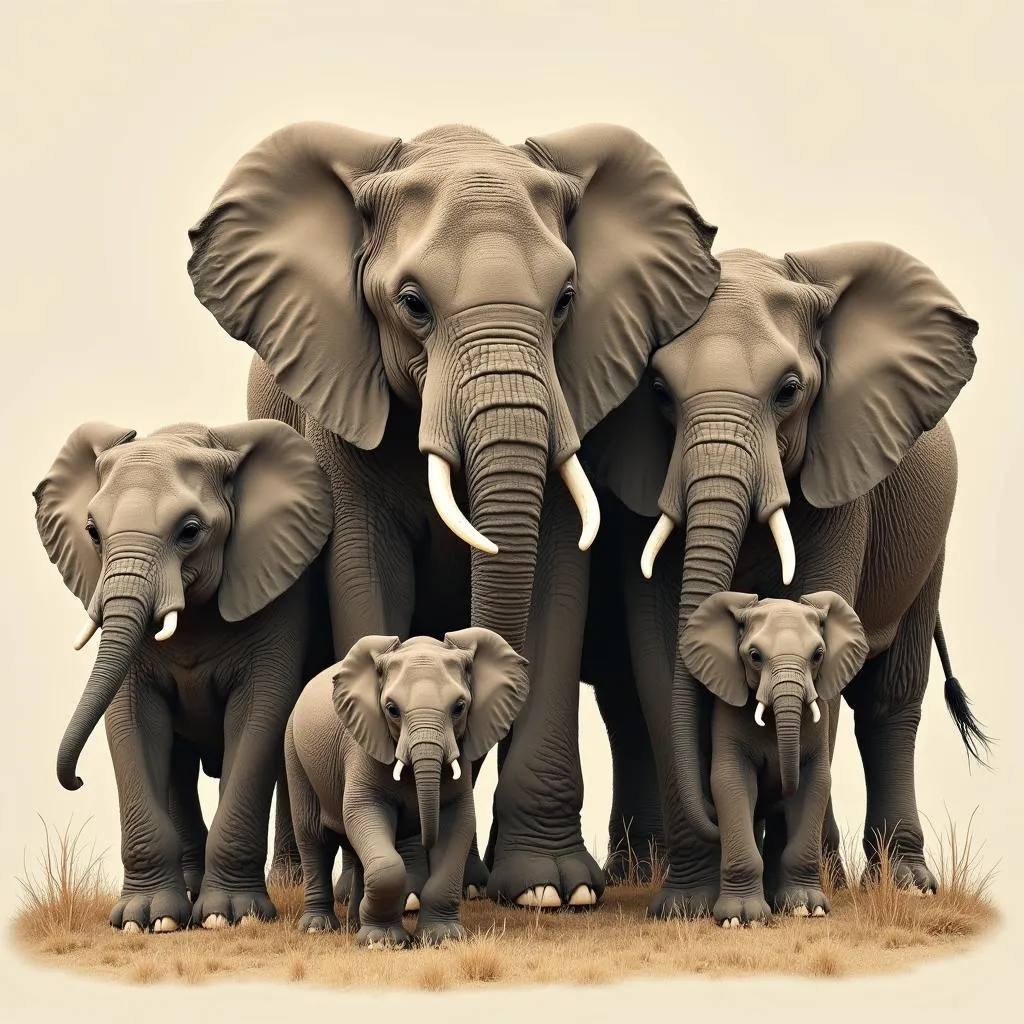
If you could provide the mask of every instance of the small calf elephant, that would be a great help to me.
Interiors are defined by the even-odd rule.
[[[348,903],[348,920],[358,927],[359,946],[430,944],[467,935],[458,918],[464,868],[476,828],[470,766],[507,734],[528,693],[527,663],[498,634],[480,627],[446,633],[443,641],[418,635],[400,643],[398,636],[366,636],[356,642],[342,661],[323,671],[307,684],[289,719],[285,737],[285,759],[293,823],[304,879],[304,910],[297,927],[302,931],[338,930],[331,871],[339,846],[355,855],[353,887]],[[411,938],[402,924],[407,877],[405,864],[395,845],[418,835],[428,860],[427,878],[420,895],[418,924]]]
[[[711,790],[722,835],[721,888],[712,912],[717,923],[730,928],[766,920],[771,912],[764,895],[763,862],[756,845],[753,822],[782,806],[787,836],[772,901],[775,910],[801,916],[824,916],[831,907],[821,887],[821,830],[831,788],[829,716],[838,713],[839,694],[860,669],[869,651],[864,630],[852,606],[831,590],[805,595],[797,602],[728,591],[713,594],[697,608],[683,631],[681,653],[690,672],[717,697],[712,712]],[[770,707],[775,729],[765,728],[764,712]],[[746,709],[753,693],[757,703],[752,716]]]
[[[167,426],[139,440],[134,430],[94,421],[73,430],[35,494],[37,528],[48,555],[89,615],[76,649],[102,629],[92,673],[60,744],[57,777],[68,791],[80,788],[76,765],[90,733],[103,716],[118,790],[124,882],[109,923],[125,931],[173,931],[192,922],[208,927],[232,925],[248,914],[267,920],[277,916],[264,879],[273,788],[282,771],[284,728],[304,681],[324,662],[311,660],[312,567],[329,535],[334,517],[330,489],[309,442],[289,426],[272,419],[211,428],[194,422]],[[200,764],[207,775],[220,778],[219,804],[208,832],[196,791]]]

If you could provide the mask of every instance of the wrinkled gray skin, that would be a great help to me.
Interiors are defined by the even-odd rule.
[[[400,643],[398,637],[370,636],[360,639],[341,662],[326,669],[308,684],[289,719],[285,741],[287,773],[296,838],[304,876],[304,906],[299,931],[336,930],[340,925],[335,913],[331,869],[340,844],[354,852],[356,860],[348,917],[358,928],[359,945],[434,944],[467,936],[458,918],[464,866],[476,828],[470,766],[506,734],[528,693],[527,663],[493,632],[475,627],[447,633],[443,641],[419,636]],[[406,868],[395,842],[400,839],[420,842],[430,863],[421,891],[417,926],[411,939],[402,923],[407,887]]]
[[[632,131],[613,125],[583,125],[510,147],[466,125],[439,126],[407,142],[338,125],[306,123],[279,130],[242,156],[189,236],[194,249],[188,267],[197,297],[230,335],[255,349],[249,381],[249,416],[281,418],[307,435],[332,483],[335,521],[325,569],[337,659],[364,635],[441,635],[453,620],[491,629],[531,662],[531,694],[508,739],[501,744],[487,869],[473,851],[464,882],[523,905],[595,904],[604,886],[601,870],[585,848],[579,825],[583,791],[578,748],[579,678],[588,585],[588,549],[599,523],[597,501],[575,457],[580,439],[634,390],[653,351],[698,318],[719,279],[710,247],[714,235],[661,155]],[[407,865],[413,890],[424,868],[408,850]]]
[[[124,883],[109,922],[125,930],[172,931],[191,922],[209,927],[232,925],[248,914],[270,920],[276,913],[265,884],[269,815],[275,779],[283,776],[283,736],[287,717],[315,658],[310,640],[314,564],[331,528],[330,490],[307,441],[289,427],[269,419],[212,428],[188,423],[166,427],[138,440],[133,430],[102,423],[83,423],[70,436],[35,492],[37,526],[46,551],[90,616],[77,646],[83,646],[98,627],[102,630],[92,672],[60,745],[56,774],[66,790],[82,786],[75,767],[88,736],[103,717],[118,791]],[[200,764],[207,775],[221,779],[218,807],[207,833],[196,791]]]
[[[829,717],[838,710],[838,695],[862,666],[869,647],[855,612],[839,595],[829,592],[805,595],[797,602],[726,591],[706,599],[690,618],[681,638],[681,653],[691,674],[715,696],[711,718],[711,792],[722,836],[721,883],[713,915],[718,924],[734,927],[766,920],[771,912],[765,894],[762,857],[755,839],[753,821],[781,811],[785,819],[786,839],[769,897],[773,909],[799,916],[824,916],[831,908],[821,886],[822,826],[831,791]]]
[[[865,850],[872,865],[878,862],[877,837],[890,844],[899,881],[931,892],[937,883],[925,864],[914,786],[914,749],[938,608],[945,538],[952,510],[957,480],[955,447],[944,416],[976,365],[972,343],[978,328],[929,268],[892,245],[856,241],[774,259],[746,249],[722,253],[720,285],[697,325],[652,355],[650,380],[596,430],[587,466],[637,517],[662,515],[642,557],[662,611],[673,586],[658,583],[665,560],[682,568],[673,634],[658,641],[659,651],[678,640],[694,610],[709,596],[724,589],[794,599],[805,593],[834,590],[855,608],[868,637],[869,659],[843,695],[852,708],[866,782]],[[669,833],[670,876],[658,905],[695,913],[711,908],[717,888],[718,832],[708,800],[708,707],[683,658],[659,658],[658,673],[673,665],[672,727],[679,816],[702,844],[696,851]],[[965,706],[957,720],[970,753],[981,735]]]

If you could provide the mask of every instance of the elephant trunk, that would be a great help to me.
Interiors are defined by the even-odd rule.
[[[802,682],[783,682],[773,686],[771,707],[775,724],[782,792],[783,796],[787,798],[794,796],[798,790],[799,780],[800,742],[801,723],[804,707],[804,688]]]
[[[450,726],[443,715],[432,712],[420,712],[412,711],[407,719],[405,742],[400,742],[400,747],[407,746],[416,786],[422,845],[427,851],[437,842],[441,774],[447,750],[456,749]]]

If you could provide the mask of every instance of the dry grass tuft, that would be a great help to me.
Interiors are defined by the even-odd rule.
[[[898,888],[885,850],[875,871],[864,873],[863,855],[855,843],[843,847],[847,887],[838,886],[838,873],[826,863],[822,882],[834,910],[826,919],[800,919],[776,916],[763,928],[722,930],[707,919],[654,921],[644,915],[653,888],[636,884],[609,887],[602,905],[591,913],[548,913],[497,906],[485,900],[463,905],[461,919],[471,935],[466,941],[431,949],[381,951],[357,949],[353,934],[305,935],[294,930],[303,898],[298,886],[271,886],[280,919],[272,923],[212,932],[194,928],[166,935],[124,934],[108,928],[107,915],[116,897],[101,872],[99,857],[83,852],[81,832],[49,833],[37,872],[22,879],[24,899],[13,929],[20,946],[38,961],[139,984],[201,984],[214,977],[255,978],[342,988],[416,988],[437,992],[466,986],[557,983],[593,986],[631,976],[788,974],[827,978],[905,969],[921,960],[962,950],[998,918],[987,894],[993,872],[983,870],[972,836],[971,820],[961,835],[952,822],[937,840],[940,893],[926,898]]]

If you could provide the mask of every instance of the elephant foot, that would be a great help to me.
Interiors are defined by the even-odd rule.
[[[413,939],[417,944],[425,946],[435,946],[447,941],[455,942],[464,940],[468,937],[468,933],[464,926],[458,921],[437,921],[420,925],[413,934]]]
[[[288,887],[301,886],[303,882],[302,870],[300,861],[284,857],[279,859],[275,857],[267,876],[267,884]]]
[[[604,867],[604,875],[607,886],[623,885],[650,886],[657,876],[659,864],[661,860],[661,844],[656,836],[638,838],[622,839],[610,843],[611,850]]]
[[[725,928],[761,925],[771,917],[771,910],[762,895],[748,896],[737,896],[729,894],[721,894],[714,904],[712,914],[717,924]]]
[[[167,933],[188,927],[192,914],[192,906],[185,891],[177,888],[167,888],[148,893],[124,894],[114,906],[109,917],[109,923],[114,928],[130,934],[140,932]]]
[[[787,885],[780,888],[773,897],[773,906],[777,912],[797,917],[825,917],[830,911],[830,903],[820,888],[808,886]]]
[[[896,855],[889,859],[889,871],[896,886],[924,896],[932,896],[938,891],[938,882],[935,876],[922,860]],[[878,878],[880,871],[879,862],[872,860],[861,876],[861,886]]]
[[[464,899],[469,900],[481,899],[486,897],[489,878],[489,872],[483,860],[476,851],[471,851],[466,860],[463,878],[463,891]]]
[[[307,933],[335,932],[341,930],[341,924],[335,913],[331,910],[324,911],[305,911],[301,916],[296,927],[298,932]]]
[[[555,910],[564,907],[574,910],[586,910],[595,907],[603,894],[605,886],[603,871],[580,842],[579,848],[554,856],[517,849],[497,852],[488,883],[488,895],[492,900],[525,908]]]
[[[683,918],[693,918],[706,917],[711,913],[719,892],[719,881],[687,884],[675,882],[670,878],[661,887],[648,905],[647,914],[651,917],[665,920]]]
[[[222,929],[238,924],[248,924],[254,921],[273,921],[277,915],[276,908],[265,890],[227,891],[208,884],[200,893],[192,908],[192,922],[209,930]]]
[[[412,944],[412,938],[400,923],[384,926],[367,924],[362,926],[357,933],[356,942],[358,946],[366,948],[409,948]]]

